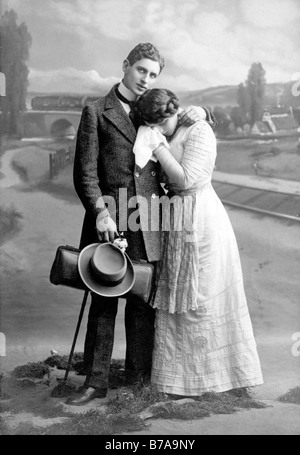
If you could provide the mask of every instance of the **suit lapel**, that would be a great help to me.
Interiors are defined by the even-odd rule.
[[[115,93],[115,85],[108,94],[107,96],[103,114],[103,116],[107,118],[128,140],[134,144],[136,137],[136,131],[134,126],[128,115],[123,108]]]

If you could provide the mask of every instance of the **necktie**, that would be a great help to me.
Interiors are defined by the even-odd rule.
[[[133,103],[133,101],[130,101],[119,92],[118,88],[116,88],[115,92],[117,97],[124,103],[125,103],[129,105]]]
[[[117,87],[115,93],[119,100],[129,105],[130,107],[129,117],[134,125],[136,130],[137,130],[139,126],[137,122],[137,120],[134,114],[133,105],[134,105],[134,101],[130,101],[126,98],[119,92],[118,88]]]

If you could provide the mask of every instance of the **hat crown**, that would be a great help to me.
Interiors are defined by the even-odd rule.
[[[126,258],[124,254],[120,248],[116,246],[111,243],[105,243],[103,244],[99,244],[95,250],[91,258],[90,263],[93,271],[99,278],[105,282],[113,284],[118,284],[124,278],[126,271],[126,267],[127,263]]]
[[[109,297],[120,297],[127,294],[133,286],[135,281],[135,273],[133,265],[127,253],[120,250],[121,249],[111,243],[105,244],[96,243],[87,245],[80,253],[78,260],[78,269],[80,277],[87,288],[92,292],[100,296]],[[118,248],[111,254],[115,254],[113,262],[110,258],[110,255],[104,255],[104,250],[108,249],[111,253],[114,248]],[[123,257],[123,254],[125,259],[124,276],[121,266],[120,256]],[[122,276],[118,281],[118,275],[111,273],[117,270],[116,269],[120,270],[119,276]],[[111,263],[116,263],[120,266],[112,266]],[[95,250],[99,250],[96,253],[94,257]]]

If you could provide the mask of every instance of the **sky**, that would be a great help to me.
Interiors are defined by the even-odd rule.
[[[289,82],[300,70],[300,0],[2,0],[2,8],[13,8],[17,13],[19,22],[25,22],[32,37],[32,46],[30,50],[29,73],[30,91],[66,91],[83,93],[107,90],[122,77],[122,63],[132,48],[140,42],[152,42],[165,58],[165,68],[156,83],[156,87],[165,87],[175,91],[201,90],[210,87],[225,85],[235,85],[245,81],[252,62],[260,61],[265,69],[267,82]]]

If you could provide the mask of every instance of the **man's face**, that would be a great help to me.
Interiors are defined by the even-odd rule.
[[[124,75],[123,82],[126,88],[133,92],[137,97],[143,94],[146,90],[150,88],[156,80],[159,75],[160,71],[160,67],[158,62],[146,58],[136,62],[131,66],[127,60],[124,61],[123,66]]]

